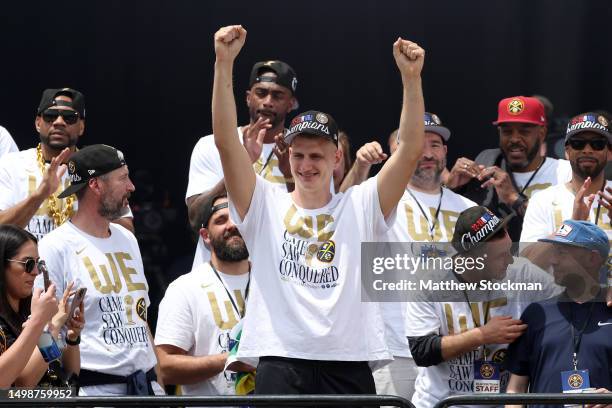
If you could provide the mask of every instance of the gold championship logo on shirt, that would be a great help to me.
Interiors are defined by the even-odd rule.
[[[495,352],[492,357],[492,361],[496,363],[504,363],[506,359],[507,349],[500,349]]]
[[[144,321],[146,322],[147,320],[147,310],[146,303],[144,298],[139,298],[136,304],[136,312],[139,317]]]
[[[328,240],[321,245],[318,250],[317,255],[317,259],[322,262],[329,263],[333,261],[335,254],[335,244],[333,240]]]

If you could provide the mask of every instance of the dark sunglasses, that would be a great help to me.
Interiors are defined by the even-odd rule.
[[[42,113],[42,117],[44,121],[48,123],[52,123],[56,121],[59,116],[63,116],[62,117],[65,123],[71,125],[75,124],[78,120],[79,116],[78,112],[72,110],[64,109],[47,109]]]
[[[591,140],[577,139],[571,139],[565,144],[571,146],[572,149],[577,150],[583,150],[588,143],[593,150],[598,151],[604,150],[609,144],[606,139],[595,139]]]
[[[44,264],[44,261],[39,258],[37,259],[31,258],[27,258],[25,261],[13,259],[7,259],[7,261],[13,262],[17,262],[23,264],[24,264],[24,268],[27,273],[31,273],[36,265],[41,266],[39,265]]]

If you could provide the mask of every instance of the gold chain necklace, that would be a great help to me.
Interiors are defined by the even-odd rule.
[[[47,199],[48,214],[53,220],[56,227],[61,225],[73,215],[73,204],[76,199],[75,194],[71,195],[65,199],[65,206],[63,210],[59,209],[58,199],[54,191]],[[43,157],[41,144],[39,143],[36,149],[37,162],[43,176],[44,176],[47,171]]]

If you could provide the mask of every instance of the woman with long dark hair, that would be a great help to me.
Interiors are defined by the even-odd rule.
[[[62,365],[45,362],[37,346],[40,337],[46,326],[54,339],[58,339],[60,331],[68,320],[66,336],[67,340],[78,338],[84,323],[82,310],[77,310],[74,316],[69,318],[67,303],[72,285],[69,286],[59,303],[55,297],[55,285],[51,284],[47,290],[36,289],[32,292],[35,278],[38,273],[39,260],[36,238],[27,231],[12,225],[0,225],[0,387],[18,386],[31,387],[39,384],[56,385],[72,373],[78,374],[80,366],[79,345],[67,345],[62,356]]]

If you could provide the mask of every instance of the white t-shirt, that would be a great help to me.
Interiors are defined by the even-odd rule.
[[[5,210],[11,208],[31,195],[38,187],[42,181],[43,176],[37,162],[36,147],[18,152],[5,155],[0,161],[0,210]],[[53,220],[49,215],[48,201],[46,199],[41,206],[29,222],[25,229],[34,235],[40,240],[48,233],[56,227]],[[56,193],[57,195],[70,185],[70,181],[65,171]],[[65,211],[66,199],[58,199],[57,202],[60,211]],[[76,212],[77,204],[76,199],[73,204],[73,212]]]
[[[4,127],[0,126],[0,158],[6,154],[12,152],[18,152],[19,150],[17,146],[9,132]]]
[[[80,230],[70,222],[66,222],[43,238],[39,244],[39,256],[47,262],[50,280],[58,286],[56,294],[60,299],[69,281],[75,281],[74,288],[86,287],[87,291],[84,301],[85,326],[81,333],[80,353],[82,369],[123,376],[129,375],[138,370],[146,372],[156,365],[157,360],[148,334],[147,317],[147,309],[150,303],[148,295],[148,284],[145,276],[139,247],[134,235],[122,226],[111,223],[109,227],[111,234],[110,238],[98,238],[87,234]],[[43,278],[41,274],[36,277],[35,286],[43,287]]]
[[[191,272],[180,277],[170,284],[160,304],[155,341],[156,345],[169,344],[185,350],[189,356],[206,356],[229,352],[229,332],[240,321],[240,316],[229,299],[225,287],[229,290],[239,310],[244,310],[246,291],[249,274],[229,275],[218,271],[223,283],[216,276],[208,262],[199,266]],[[181,386],[183,395],[235,395],[234,382],[228,373],[222,372],[210,379],[194,384]]]
[[[572,172],[570,162],[566,160],[547,157],[541,168],[538,171],[536,175],[527,188],[523,193],[528,197],[531,198],[533,194],[552,186],[569,181],[572,176]],[[533,174],[535,172],[531,171],[531,172],[520,173],[514,172],[512,174],[519,190],[522,190]]]
[[[188,185],[186,195],[186,199],[192,196],[197,195],[214,187],[223,177],[223,171],[219,153],[214,142],[214,137],[212,134],[201,138],[196,144],[192,152],[190,164]],[[277,185],[286,191],[286,180],[278,167],[279,163],[278,158],[272,153],[276,143],[268,143],[263,145],[260,157],[253,165],[255,172],[263,177],[267,180]],[[201,264],[210,260],[210,250],[205,246],[201,237],[199,237],[192,267],[194,269]],[[243,135],[242,128],[238,126],[237,131],[240,142],[243,143]]]
[[[35,192],[42,181],[43,176],[37,161],[36,147],[27,150],[6,154],[0,161],[0,210],[6,210],[16,205]],[[56,228],[53,218],[49,216],[48,200],[44,200],[41,206],[30,220],[25,229],[41,240],[49,232]],[[55,195],[59,194],[71,184],[66,170],[63,175]],[[58,208],[60,212],[65,211],[66,199],[57,199]],[[77,212],[78,203],[76,199],[73,203],[73,214]],[[128,208],[124,217],[133,217],[132,211]],[[47,169],[49,164],[45,164]]]
[[[411,337],[418,337],[434,333],[442,336],[459,334],[474,328],[475,318],[481,328],[487,321],[483,320],[487,309],[489,316],[511,316],[518,319],[526,307],[536,298],[540,300],[554,296],[560,292],[560,288],[554,284],[553,277],[523,258],[514,258],[514,262],[508,268],[506,278],[513,282],[541,282],[544,289],[536,294],[525,292],[514,293],[514,298],[509,298],[507,292],[492,293],[490,302],[470,302],[471,308],[479,310],[474,317],[466,302],[407,302],[406,334]],[[477,349],[436,365],[427,367],[419,367],[419,372],[415,384],[415,392],[411,400],[416,408],[431,408],[440,400],[452,395],[469,394],[473,393],[473,360],[482,358],[483,346]],[[486,346],[488,359],[497,362],[503,362],[506,356],[507,344],[491,344]],[[501,389],[505,390],[509,377],[509,372],[505,369],[501,374]]]
[[[250,252],[253,272],[249,302],[249,310],[245,319],[238,355],[239,359],[255,366],[260,356],[277,356],[312,360],[365,361],[385,363],[391,358],[384,339],[384,328],[377,302],[362,302],[360,268],[361,242],[372,241],[388,229],[380,207],[375,177],[342,193],[334,195],[327,205],[318,209],[303,209],[294,204],[290,194],[283,192],[258,175],[250,207],[243,221],[239,218],[230,198],[230,214],[243,237]]]
[[[452,238],[456,221],[462,211],[478,204],[444,187],[442,193],[432,194],[420,192],[413,189],[410,190],[414,197],[406,190],[398,205],[398,213],[395,223],[382,240],[389,242],[420,242],[431,241],[430,227],[440,204],[440,209],[433,233],[435,242],[450,242]],[[394,356],[409,357],[411,356],[405,332],[406,310],[406,304],[402,302],[380,302],[381,310],[385,324],[386,335],[389,348]],[[418,204],[427,213],[427,220],[423,215]],[[439,201],[442,194],[442,202]]]
[[[540,192],[530,200],[525,214],[523,227],[520,242],[536,242],[539,238],[544,238],[554,233],[562,224],[566,219],[571,219],[573,210],[573,203],[576,195],[564,183],[550,187]],[[600,210],[600,214],[598,222],[598,226],[604,230],[608,235],[609,239],[612,240],[612,230],[607,210],[602,206]],[[598,202],[597,197],[591,208],[589,221],[594,223]],[[612,186],[612,181],[607,181],[607,186]]]

